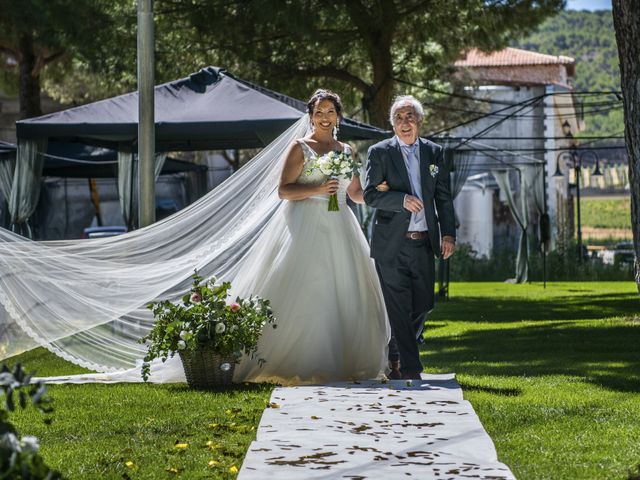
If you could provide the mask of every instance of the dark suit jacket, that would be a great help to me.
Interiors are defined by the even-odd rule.
[[[373,219],[373,229],[371,237],[371,256],[378,261],[391,261],[399,251],[409,226],[411,213],[403,207],[404,197],[412,192],[409,177],[397,138],[395,137],[380,142],[369,148],[364,191],[364,197],[366,204],[376,209]],[[451,166],[445,161],[442,147],[425,139],[419,138],[422,195],[430,240],[435,255],[439,257],[441,236],[448,235],[455,238],[455,221],[452,196],[450,190],[450,176]],[[375,187],[385,180],[391,189],[386,192],[378,192]],[[437,174],[432,175],[430,165],[437,166]]]

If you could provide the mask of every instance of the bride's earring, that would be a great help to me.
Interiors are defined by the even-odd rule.
[[[338,140],[337,139],[339,128],[339,124],[336,124],[333,129],[333,136],[334,140]]]

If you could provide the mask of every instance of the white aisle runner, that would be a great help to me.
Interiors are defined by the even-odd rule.
[[[453,375],[423,375],[423,381],[404,381],[344,383],[316,386],[277,388],[272,394],[270,408],[265,409],[257,431],[257,439],[250,445],[238,478],[243,480],[278,479],[282,480],[331,479],[495,479],[515,479],[508,467],[498,462],[493,443],[481,424],[470,403],[463,399],[462,392]]]

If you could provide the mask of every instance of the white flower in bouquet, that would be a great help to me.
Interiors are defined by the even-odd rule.
[[[226,329],[226,327],[224,323],[221,322],[216,324],[215,331],[218,334],[222,334]]]
[[[186,341],[190,340],[193,336],[193,333],[189,331],[183,330],[182,330],[179,335],[181,339],[182,340]]]
[[[359,172],[360,165],[350,153],[343,151],[331,151],[323,155],[315,157],[311,166],[307,173],[311,174],[314,170],[318,170],[327,177],[350,179]],[[329,195],[329,202],[328,211],[338,211],[339,207],[336,194]]]
[[[317,160],[317,167],[324,175],[331,176],[334,172],[333,167],[333,163],[331,158],[325,155],[321,157]]]
[[[177,342],[177,346],[179,350],[184,350],[186,347],[186,342],[184,340],[180,340]]]

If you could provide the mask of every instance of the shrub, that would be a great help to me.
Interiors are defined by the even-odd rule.
[[[245,299],[238,297],[231,304],[227,301],[231,285],[228,281],[218,284],[215,276],[205,281],[196,271],[192,277],[194,279],[190,292],[183,297],[181,303],[176,304],[166,300],[152,303],[148,306],[153,312],[156,322],[150,333],[141,339],[140,343],[149,342],[148,352],[144,359],[142,370],[143,380],[147,380],[150,373],[150,361],[159,357],[164,361],[170,356],[181,350],[195,350],[204,345],[208,345],[221,355],[235,354],[239,358],[241,354],[254,355],[257,349],[258,340],[265,325],[269,323],[276,329],[275,321],[269,300],[255,296]]]
[[[39,453],[39,443],[37,438],[32,436],[20,436],[17,430],[9,421],[9,413],[16,409],[16,403],[21,408],[26,408],[29,402],[44,414],[49,414],[54,410],[49,406],[51,399],[47,396],[45,385],[41,382],[31,385],[31,375],[25,374],[20,364],[16,364],[12,372],[3,364],[0,374],[0,388],[5,398],[4,408],[0,408],[0,478],[8,480],[33,480],[46,479],[50,480],[62,478],[59,472],[49,469]],[[47,417],[43,420],[49,425],[51,419]]]

